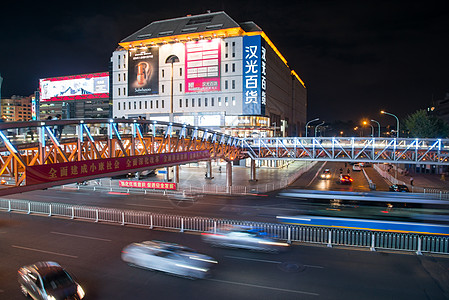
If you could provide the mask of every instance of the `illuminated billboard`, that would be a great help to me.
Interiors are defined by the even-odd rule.
[[[259,34],[254,36],[245,36],[243,39],[243,96],[243,109],[242,107],[243,114],[252,115],[265,115],[266,99],[266,52],[265,43]]]
[[[40,102],[79,100],[90,99],[109,98],[109,72],[104,72],[102,73],[97,73],[78,75],[60,77],[52,78],[40,79]]]
[[[214,39],[212,40],[203,40],[195,42],[190,42],[186,43],[185,52],[186,50],[185,73],[185,80],[186,84],[185,88],[185,92],[199,92],[220,91],[220,70],[221,54],[220,49],[221,43],[221,39]]]
[[[134,96],[145,95],[158,94],[159,52],[159,47],[150,47],[148,48],[143,48],[133,49],[129,51],[128,72],[128,96]]]

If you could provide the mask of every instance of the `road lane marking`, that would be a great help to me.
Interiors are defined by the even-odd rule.
[[[11,247],[20,249],[27,250],[44,253],[56,255],[68,257],[73,258],[78,258],[78,256],[76,256],[60,253],[43,250],[32,248],[25,247],[13,245],[11,245]]]
[[[266,260],[258,259],[248,258],[242,257],[230,256],[226,256],[224,257],[230,258],[243,260],[254,261],[270,263],[280,264],[283,262],[277,261]]]
[[[285,262],[277,261],[265,260],[259,259],[247,258],[243,257],[231,256],[226,256],[224,257],[230,258],[244,260],[253,261],[269,263],[280,264],[284,263]],[[311,265],[301,265],[305,267],[316,268],[323,269],[325,268],[321,266]]]
[[[142,204],[126,203],[126,205],[133,206],[144,207],[153,208],[157,208],[162,209],[160,208],[167,209],[173,209],[173,207],[169,206],[165,207],[159,206],[155,206]]]
[[[108,242],[110,242],[113,240],[108,239],[93,237],[81,235],[70,234],[66,233],[58,232],[51,232],[49,233],[55,234],[67,236],[82,238],[96,240]]]
[[[260,288],[278,291],[287,292],[293,293],[310,295],[315,296],[319,296],[319,294],[310,292],[295,290],[285,289],[273,287],[257,285],[253,284],[244,283],[228,281],[224,280],[214,279],[207,279],[208,281],[212,281],[217,282],[231,284],[245,286],[247,287]]]

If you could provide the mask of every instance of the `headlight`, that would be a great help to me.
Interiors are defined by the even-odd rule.
[[[85,293],[81,286],[79,285],[77,285],[77,289],[78,297],[79,295],[80,299],[83,299],[85,295]]]
[[[56,300],[56,298],[54,296],[50,295],[48,295],[47,298],[49,300]]]

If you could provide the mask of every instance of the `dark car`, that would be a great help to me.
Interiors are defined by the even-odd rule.
[[[81,286],[74,281],[67,271],[62,268],[57,262],[39,262],[32,265],[24,266],[18,270],[18,280],[22,293],[27,297],[31,297],[32,299],[47,300],[74,299],[72,300],[84,299],[85,294]]]
[[[339,183],[342,184],[352,184],[353,180],[350,175],[346,175],[340,174]]]
[[[391,185],[389,188],[390,191],[399,192],[409,192],[409,190],[407,186],[406,185],[394,184],[396,185]]]

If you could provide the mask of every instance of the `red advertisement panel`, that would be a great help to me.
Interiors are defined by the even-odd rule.
[[[121,187],[136,188],[159,189],[170,190],[175,190],[178,188],[177,187],[176,183],[160,182],[154,182],[138,181],[124,180],[120,180],[119,182],[119,186]]]
[[[26,185],[53,182],[86,177],[90,176],[107,177],[108,173],[144,168],[152,169],[165,166],[169,166],[204,160],[210,158],[210,153],[207,149],[202,151],[188,152],[170,153],[123,157],[81,161],[52,164],[32,166],[26,168]]]
[[[221,43],[221,39],[214,39],[212,40],[203,40],[195,42],[190,42],[186,43],[186,66],[185,79],[186,83],[185,92],[197,92],[220,91],[220,68],[221,54],[220,49]]]

